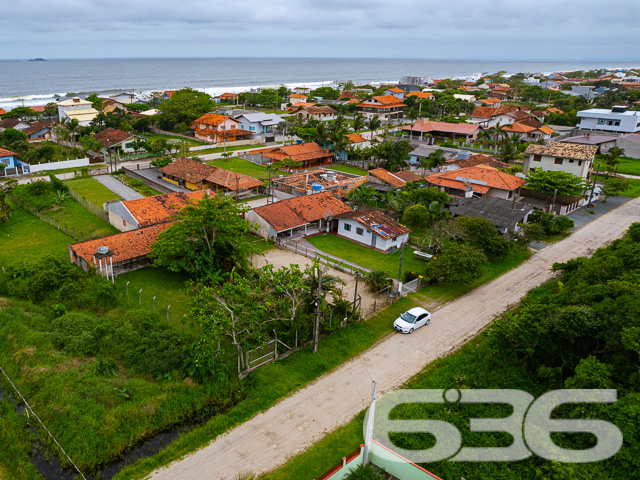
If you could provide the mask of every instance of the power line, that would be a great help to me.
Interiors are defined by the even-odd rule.
[[[38,421],[51,438],[84,480],[86,480],[86,478],[77,466],[62,447],[40,419],[14,384],[3,369],[0,366],[0,370],[16,392],[20,397],[24,403],[27,408],[31,413]]]

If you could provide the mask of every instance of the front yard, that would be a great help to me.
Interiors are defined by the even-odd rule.
[[[91,202],[100,208],[106,202],[112,200],[116,200],[120,197],[91,177],[86,177],[82,178],[63,181],[71,189]]]
[[[397,278],[399,270],[400,250],[390,253],[383,253],[335,235],[329,234],[325,234],[306,238],[317,248],[325,252],[357,264],[371,270],[384,270],[391,278]],[[403,272],[409,272],[422,273],[425,265],[425,261],[414,258],[413,251],[411,248],[405,248],[403,263]]]
[[[268,179],[269,175],[266,168],[262,166],[238,157],[231,157],[226,159],[218,159],[204,162],[205,163],[227,170],[252,177],[257,179],[264,180]],[[281,174],[285,174],[284,172],[280,172]]]

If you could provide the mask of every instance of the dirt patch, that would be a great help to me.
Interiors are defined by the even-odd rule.
[[[2,297],[0,297],[0,310],[1,310],[7,306],[9,306],[11,302],[10,301],[9,299]]]
[[[294,264],[300,265],[301,270],[313,264],[313,260],[308,258],[303,255],[297,254],[288,250],[275,249],[267,251],[264,256],[253,255],[252,264],[259,269],[268,263],[277,268]],[[375,302],[378,307],[382,301],[372,296],[361,277],[358,282],[358,293],[362,298],[361,310],[366,318],[372,315]],[[332,268],[326,270],[331,275],[339,278],[347,283],[342,290],[342,298],[352,302],[354,298],[356,280],[355,277]]]

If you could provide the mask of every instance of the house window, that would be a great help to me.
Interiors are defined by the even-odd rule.
[[[6,166],[10,165],[10,159],[8,158],[3,158],[2,160],[2,164],[6,165]]]
[[[255,131],[255,126],[250,126],[249,129],[251,131]]]
[[[569,159],[569,161],[568,159],[569,163],[574,163],[574,159]]]
[[[345,223],[343,228],[344,228],[345,231],[351,231],[351,225],[347,223]]]
[[[244,129],[244,125],[242,124],[240,124],[239,127],[240,129]]]
[[[563,163],[563,159],[558,157],[556,157],[554,161],[554,164],[558,165],[562,165]]]
[[[511,199],[513,195],[513,193],[514,192],[510,191],[508,193],[508,199]]]
[[[365,229],[357,227],[359,228],[356,228],[356,234],[362,236],[364,234],[364,230]]]
[[[541,155],[534,155],[533,157],[533,161],[538,162],[542,161],[541,160]]]
[[[604,125],[605,123],[605,119],[599,119],[598,121],[598,125]]]

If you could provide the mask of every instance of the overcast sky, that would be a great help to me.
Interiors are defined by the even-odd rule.
[[[154,0],[4,0],[0,8],[2,20],[2,40],[0,44],[0,59],[59,58],[188,57],[383,57],[518,60],[639,60],[640,5],[638,0],[371,0],[182,0],[169,2]]]

